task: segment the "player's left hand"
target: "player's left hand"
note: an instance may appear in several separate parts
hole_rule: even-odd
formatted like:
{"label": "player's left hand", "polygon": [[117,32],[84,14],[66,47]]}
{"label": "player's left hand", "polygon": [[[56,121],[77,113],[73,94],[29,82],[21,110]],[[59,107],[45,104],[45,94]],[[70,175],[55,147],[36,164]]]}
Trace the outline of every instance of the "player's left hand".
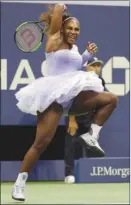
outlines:
{"label": "player's left hand", "polygon": [[88,52],[91,54],[95,54],[98,50],[98,48],[96,44],[94,43],[92,43],[88,41],[87,48]]}

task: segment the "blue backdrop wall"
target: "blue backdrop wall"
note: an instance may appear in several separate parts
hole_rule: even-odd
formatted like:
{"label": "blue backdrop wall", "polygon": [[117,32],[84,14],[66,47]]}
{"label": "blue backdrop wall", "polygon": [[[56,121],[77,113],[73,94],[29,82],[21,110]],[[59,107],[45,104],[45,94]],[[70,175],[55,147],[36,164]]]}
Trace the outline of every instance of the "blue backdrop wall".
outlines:
{"label": "blue backdrop wall", "polygon": [[[86,46],[88,40],[97,43],[99,50],[97,56],[105,62],[104,66],[102,70],[102,75],[106,82],[106,88],[119,96],[119,102],[117,108],[109,120],[105,125],[102,131],[100,140],[102,145],[106,151],[106,155],[112,157],[129,157],[129,7],[101,6],[70,5],[68,6],[69,12],[80,20],[81,28],[81,33],[78,42],[79,49],[81,53],[85,50]],[[36,118],[30,115],[26,115],[18,110],[16,106],[16,100],[14,96],[15,92],[21,87],[24,86],[32,80],[42,76],[44,67],[43,63],[45,59],[44,50],[44,45],[37,51],[31,54],[27,54],[20,51],[15,45],[13,36],[16,27],[22,22],[27,21],[38,20],[40,13],[46,10],[46,6],[43,4],[5,3],[1,3],[1,28],[2,26],[1,35],[1,71],[2,75],[1,84],[1,125],[36,125]],[[65,124],[65,118],[63,117],[60,122],[60,126]]]}

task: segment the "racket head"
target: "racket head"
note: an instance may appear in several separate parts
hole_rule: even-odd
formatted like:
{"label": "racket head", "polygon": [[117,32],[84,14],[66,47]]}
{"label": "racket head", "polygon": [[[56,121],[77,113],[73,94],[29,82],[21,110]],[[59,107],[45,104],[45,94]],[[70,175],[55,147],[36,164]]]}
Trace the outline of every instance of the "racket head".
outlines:
{"label": "racket head", "polygon": [[25,22],[21,24],[17,27],[15,32],[14,35],[14,39],[15,43],[20,50],[27,53],[33,52],[35,51],[41,46],[45,31],[45,26],[42,27],[40,24],[40,22],[35,22],[29,21],[31,22]]}

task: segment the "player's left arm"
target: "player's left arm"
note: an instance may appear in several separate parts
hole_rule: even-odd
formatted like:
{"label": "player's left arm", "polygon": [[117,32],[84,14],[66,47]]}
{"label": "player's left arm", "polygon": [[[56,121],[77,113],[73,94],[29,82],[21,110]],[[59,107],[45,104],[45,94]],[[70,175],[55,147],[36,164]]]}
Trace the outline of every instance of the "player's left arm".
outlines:
{"label": "player's left arm", "polygon": [[95,55],[98,50],[98,48],[96,44],[97,43],[93,43],[89,42],[87,44],[87,48],[86,49],[82,55],[82,66],[86,63],[87,63],[89,59],[93,57],[94,53]]}

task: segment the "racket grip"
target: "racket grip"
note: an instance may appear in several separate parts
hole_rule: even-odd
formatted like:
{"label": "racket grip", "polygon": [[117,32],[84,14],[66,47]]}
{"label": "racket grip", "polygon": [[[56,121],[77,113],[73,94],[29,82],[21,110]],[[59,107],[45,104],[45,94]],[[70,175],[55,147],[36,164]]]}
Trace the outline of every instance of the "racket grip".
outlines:
{"label": "racket grip", "polygon": [[60,6],[63,6],[63,11],[67,10],[67,8],[65,4],[63,3],[59,3]]}
{"label": "racket grip", "polygon": [[64,11],[68,9],[67,8],[65,4],[63,4],[64,6]]}

